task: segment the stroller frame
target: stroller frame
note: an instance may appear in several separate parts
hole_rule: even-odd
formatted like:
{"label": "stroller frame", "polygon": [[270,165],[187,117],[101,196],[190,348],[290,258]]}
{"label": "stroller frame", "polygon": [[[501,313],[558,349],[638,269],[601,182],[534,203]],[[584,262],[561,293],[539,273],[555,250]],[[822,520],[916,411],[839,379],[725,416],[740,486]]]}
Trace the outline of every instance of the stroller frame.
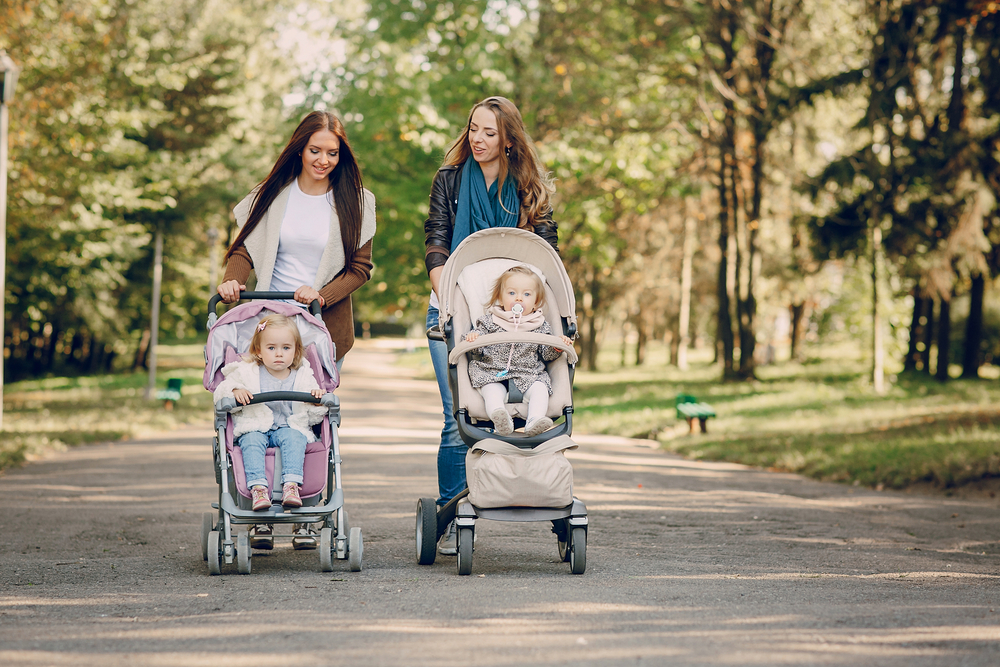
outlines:
{"label": "stroller frame", "polygon": [[[474,420],[468,409],[459,405],[459,359],[470,351],[493,343],[497,334],[480,336],[474,343],[462,342],[465,331],[457,332],[451,317],[456,298],[458,275],[462,270],[478,261],[497,257],[496,253],[483,250],[480,245],[494,248],[506,236],[528,254],[527,263],[544,265],[548,280],[564,289],[553,296],[562,329],[569,337],[575,336],[577,328],[571,285],[558,256],[549,244],[533,233],[514,228],[495,228],[478,232],[463,240],[449,258],[442,275],[441,316],[439,327],[427,330],[428,339],[446,342],[449,351],[448,380],[452,394],[454,414],[461,439],[469,447],[486,438],[503,441],[524,449],[531,449],[551,438],[572,433],[572,404],[561,409],[562,422],[547,432],[533,436],[518,434],[504,436],[484,430],[493,424],[480,418]],[[586,549],[589,520],[585,504],[574,496],[571,504],[560,508],[516,507],[482,508],[472,505],[467,488],[439,509],[434,498],[420,498],[416,510],[416,550],[418,564],[429,565],[436,561],[437,543],[452,521],[456,522],[458,575],[470,575],[472,570],[475,522],[479,518],[498,521],[525,522],[552,521],[561,562],[569,562],[572,574],[583,574],[586,568]],[[572,347],[567,347],[556,335],[522,334],[527,339],[562,349],[567,353],[569,382],[572,387],[577,356]],[[512,403],[521,394],[511,382],[508,387]],[[521,261],[516,252],[504,252],[504,258]],[[524,426],[524,420],[514,417],[515,427]]]}
{"label": "stroller frame", "polygon": [[[203,513],[201,531],[203,559],[208,561],[210,575],[222,574],[222,565],[236,562],[239,573],[250,574],[252,569],[252,553],[248,532],[241,531],[234,537],[234,526],[258,524],[321,524],[319,535],[320,566],[323,571],[333,571],[334,559],[347,560],[352,571],[362,570],[363,538],[361,527],[350,527],[341,481],[341,459],[338,431],[341,421],[339,396],[328,392],[318,399],[308,392],[273,391],[256,393],[248,405],[276,401],[296,401],[324,405],[328,410],[327,418],[322,422],[323,436],[329,429],[330,446],[327,458],[327,475],[323,491],[311,498],[303,498],[303,507],[287,509],[281,506],[281,471],[280,450],[275,450],[271,490],[272,506],[268,511],[254,511],[245,506],[249,504],[237,490],[234,467],[225,448],[231,412],[240,407],[234,398],[225,398],[215,403],[214,418],[213,462],[219,491],[218,501],[211,504],[216,511]],[[293,298],[295,293],[243,291],[240,300]],[[208,329],[212,328],[218,319],[216,309],[222,297],[215,294],[209,301]],[[313,301],[309,310],[317,318],[320,313],[319,301]]]}

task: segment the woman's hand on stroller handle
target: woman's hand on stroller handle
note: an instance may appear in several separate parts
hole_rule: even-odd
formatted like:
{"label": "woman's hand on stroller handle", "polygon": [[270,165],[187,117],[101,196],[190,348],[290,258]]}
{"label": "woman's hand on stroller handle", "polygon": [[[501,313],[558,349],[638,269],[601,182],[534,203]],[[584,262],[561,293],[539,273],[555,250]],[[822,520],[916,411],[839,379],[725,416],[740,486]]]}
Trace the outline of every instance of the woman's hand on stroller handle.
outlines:
{"label": "woman's hand on stroller handle", "polygon": [[218,286],[217,291],[225,303],[231,303],[239,299],[240,292],[245,291],[247,287],[235,280],[231,280],[223,283]]}
{"label": "woman's hand on stroller handle", "polygon": [[303,285],[294,291],[294,299],[299,302],[309,305],[314,301],[318,301],[321,307],[325,306],[325,301],[316,289]]}
{"label": "woman's hand on stroller handle", "polygon": [[[302,301],[296,297],[297,292],[247,291],[244,285],[240,285],[235,281],[229,281],[219,286],[220,294],[213,295],[208,301],[209,329],[216,320],[216,308],[220,302],[230,303],[241,300],[273,300],[292,299],[308,304],[310,313],[319,318],[324,300],[319,294],[310,288],[315,294],[315,298],[310,301]],[[222,288],[227,285],[237,285],[241,288],[236,291],[232,301],[223,297]]]}

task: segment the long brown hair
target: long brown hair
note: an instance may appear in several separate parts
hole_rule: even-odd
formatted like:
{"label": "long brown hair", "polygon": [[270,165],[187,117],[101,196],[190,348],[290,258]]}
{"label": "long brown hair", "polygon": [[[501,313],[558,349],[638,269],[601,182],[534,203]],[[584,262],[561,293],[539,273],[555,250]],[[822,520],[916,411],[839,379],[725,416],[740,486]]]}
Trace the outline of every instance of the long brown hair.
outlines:
{"label": "long brown hair", "polygon": [[303,118],[266,178],[257,186],[247,221],[240,230],[226,254],[227,261],[261,221],[281,190],[302,172],[302,153],[314,133],[327,129],[338,137],[340,143],[338,164],[328,176],[329,184],[328,193],[332,192],[333,200],[339,220],[345,258],[345,267],[350,264],[360,242],[363,210],[363,188],[361,172],[347,138],[343,124],[337,116],[325,111],[313,111]]}
{"label": "long brown hair", "polygon": [[472,153],[468,137],[473,113],[482,106],[493,112],[497,120],[500,151],[500,165],[498,183],[503,184],[508,174],[512,174],[516,183],[521,202],[518,226],[522,228],[530,228],[551,210],[550,195],[554,190],[551,177],[544,168],[524,125],[520,112],[512,102],[504,97],[492,96],[476,104],[470,111],[468,120],[462,133],[451,145],[445,155],[444,165],[463,165]]}

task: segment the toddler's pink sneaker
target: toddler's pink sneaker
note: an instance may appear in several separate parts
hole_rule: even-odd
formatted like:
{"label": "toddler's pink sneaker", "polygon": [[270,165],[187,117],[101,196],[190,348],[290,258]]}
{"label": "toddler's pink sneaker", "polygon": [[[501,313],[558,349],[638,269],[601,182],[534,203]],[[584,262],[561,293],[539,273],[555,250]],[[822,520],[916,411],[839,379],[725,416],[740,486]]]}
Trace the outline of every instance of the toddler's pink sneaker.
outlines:
{"label": "toddler's pink sneaker", "polygon": [[269,490],[266,486],[255,486],[251,488],[252,500],[252,507],[253,511],[269,510],[271,506],[271,500]]}
{"label": "toddler's pink sneaker", "polygon": [[300,497],[298,484],[294,482],[288,482],[283,485],[282,503],[283,507],[290,508],[297,508],[302,506],[302,501]]}

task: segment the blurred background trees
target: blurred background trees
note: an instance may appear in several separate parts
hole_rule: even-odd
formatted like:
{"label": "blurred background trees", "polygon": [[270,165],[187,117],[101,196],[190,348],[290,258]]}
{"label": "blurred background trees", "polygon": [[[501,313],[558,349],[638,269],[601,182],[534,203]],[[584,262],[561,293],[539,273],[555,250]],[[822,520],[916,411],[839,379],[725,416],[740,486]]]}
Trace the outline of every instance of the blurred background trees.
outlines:
{"label": "blurred background trees", "polygon": [[300,116],[320,105],[340,114],[379,208],[374,278],[354,299],[359,322],[421,324],[429,288],[423,267],[423,228],[430,184],[448,143],[462,131],[471,104],[491,94],[505,95],[519,105],[540,154],[556,179],[561,252],[576,289],[584,366],[593,368],[601,345],[622,344],[622,363],[641,364],[651,340],[665,343],[672,363],[684,365],[690,347],[712,348],[723,378],[746,381],[780,349],[802,361],[810,347],[845,339],[868,351],[874,374],[904,370],[947,378],[950,363],[970,378],[1000,353],[1000,309],[994,277],[998,269],[1000,160],[1000,4],[986,1],[868,0],[595,0],[375,0],[367,5],[247,1],[31,0],[0,4],[0,44],[24,68],[11,118],[5,359],[9,378],[143,365],[148,332],[152,238],[158,229],[166,236],[161,334],[167,338],[194,338],[202,329],[213,255],[211,229],[225,243],[232,232],[231,207],[263,177]]}

